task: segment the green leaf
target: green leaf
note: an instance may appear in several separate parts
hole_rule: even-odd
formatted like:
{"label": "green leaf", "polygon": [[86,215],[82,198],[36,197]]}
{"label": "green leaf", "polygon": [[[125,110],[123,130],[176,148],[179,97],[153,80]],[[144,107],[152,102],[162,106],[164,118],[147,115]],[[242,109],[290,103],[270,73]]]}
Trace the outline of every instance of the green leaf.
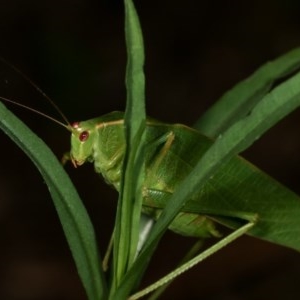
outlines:
{"label": "green leaf", "polygon": [[227,92],[206,111],[200,118],[194,126],[198,130],[202,133],[210,137],[216,137],[221,134],[232,125],[246,116],[263,97],[266,93],[270,91],[276,81],[292,74],[300,68],[300,49],[297,48],[271,62],[267,63],[254,72],[254,74],[239,83]]}
{"label": "green leaf", "polygon": [[47,184],[69,245],[79,274],[89,299],[94,300],[104,299],[106,294],[106,286],[100,265],[94,230],[86,211],[72,183],[59,162],[48,147],[24,124],[0,103],[0,127],[28,156],[39,170],[44,179]]}
{"label": "green leaf", "polygon": [[[142,186],[144,179],[144,152],[143,147],[145,123],[146,119],[145,108],[145,81],[143,69],[144,63],[144,51],[142,35],[138,17],[132,1],[125,0],[125,31],[128,61],[127,63],[126,76],[127,102],[124,120],[126,141],[126,150],[122,174],[123,174],[118,204],[114,245],[114,278],[113,289],[117,288],[125,273],[131,266],[135,258],[138,240],[141,210],[142,206]],[[121,293],[123,298],[125,295]]]}

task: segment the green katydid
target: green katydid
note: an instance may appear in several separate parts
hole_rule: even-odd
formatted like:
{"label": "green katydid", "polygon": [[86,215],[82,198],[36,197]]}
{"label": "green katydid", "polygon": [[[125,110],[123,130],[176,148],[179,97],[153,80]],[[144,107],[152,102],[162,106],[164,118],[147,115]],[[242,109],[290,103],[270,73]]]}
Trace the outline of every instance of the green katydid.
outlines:
{"label": "green katydid", "polygon": [[[212,141],[195,130],[184,125],[178,124],[172,125],[160,122],[150,118],[147,120],[146,139],[146,177],[143,190],[143,212],[157,219],[161,210],[157,208],[164,199],[166,200],[173,192],[177,184],[186,177],[199,157],[208,149]],[[123,112],[112,112],[101,117],[82,122],[75,122],[70,129],[72,131],[71,140],[71,151],[64,157],[63,161],[70,159],[75,167],[82,165],[86,162],[90,162],[94,163],[95,171],[103,176],[106,182],[110,184],[119,191],[122,169],[122,165],[125,152],[125,137],[123,125]],[[183,235],[204,238],[208,237],[219,236],[212,220],[204,215],[199,215],[193,208],[189,213],[187,204],[187,212],[180,213],[174,220],[169,228],[175,232]],[[213,193],[214,179],[204,188],[209,194],[209,190]],[[195,195],[195,200],[206,193],[202,190],[199,195]],[[232,180],[238,180],[233,175]],[[235,159],[239,162],[239,157]]]}
{"label": "green katydid", "polygon": [[[143,190],[143,211],[157,219],[161,209],[166,203],[176,187],[189,173],[197,161],[214,142],[191,127],[179,124],[168,124],[148,118],[146,130],[146,177]],[[125,139],[123,127],[123,112],[112,112],[101,117],[81,122],[76,122],[68,129],[72,131],[71,140],[71,151],[64,157],[64,161],[70,159],[76,167],[88,162],[94,163],[95,171],[103,176],[106,182],[112,185],[115,189],[119,190],[125,147]],[[249,198],[257,192],[264,193],[261,189],[261,183],[266,189],[270,185],[268,182],[269,178],[261,171],[237,155],[223,166],[207,183],[202,190],[186,203],[184,210],[171,224],[170,229],[182,235],[206,238],[219,235],[211,218],[201,215],[202,208],[197,206],[197,202],[201,199],[209,200],[213,198],[223,200],[241,197],[237,192],[226,187],[239,186],[242,190],[246,185],[251,193],[244,196]],[[259,214],[261,223],[265,223],[263,218],[264,212],[252,211],[250,202],[248,212],[232,208],[232,217],[248,220],[251,215]],[[275,181],[271,181],[272,188],[280,190],[282,186]],[[244,178],[238,177],[242,170],[248,175]],[[255,181],[251,180],[255,177]]]}

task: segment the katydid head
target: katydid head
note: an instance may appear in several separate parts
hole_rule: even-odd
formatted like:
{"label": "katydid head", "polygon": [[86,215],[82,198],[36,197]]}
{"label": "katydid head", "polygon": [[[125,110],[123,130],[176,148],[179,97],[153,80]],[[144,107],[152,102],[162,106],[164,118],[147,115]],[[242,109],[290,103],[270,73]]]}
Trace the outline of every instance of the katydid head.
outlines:
{"label": "katydid head", "polygon": [[72,164],[76,167],[81,165],[87,161],[91,161],[93,156],[94,148],[94,143],[96,132],[94,129],[93,122],[91,121],[87,121],[83,122],[76,122],[71,125],[68,129],[72,132],[71,139],[71,144],[70,157]]}
{"label": "katydid head", "polygon": [[124,113],[120,112],[112,112],[105,115],[82,122],[75,122],[69,129],[72,133],[71,138],[71,149],[67,157],[72,162],[75,167],[79,166],[87,162],[92,162],[97,173],[101,173],[107,183],[113,184],[117,190],[120,185],[120,180],[124,155],[126,146],[125,141],[125,133],[123,125],[124,121],[123,120]]}

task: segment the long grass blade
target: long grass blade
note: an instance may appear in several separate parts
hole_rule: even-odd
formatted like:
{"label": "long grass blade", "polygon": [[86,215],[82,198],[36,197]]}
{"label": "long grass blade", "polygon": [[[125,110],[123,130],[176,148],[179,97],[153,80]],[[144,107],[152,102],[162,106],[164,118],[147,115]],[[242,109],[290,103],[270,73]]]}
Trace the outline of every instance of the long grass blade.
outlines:
{"label": "long grass blade", "polygon": [[0,127],[28,156],[39,170],[44,179],[47,184],[60,220],[80,277],[86,291],[89,300],[94,300],[105,299],[107,292],[103,274],[100,268],[100,260],[98,252],[94,230],[85,208],[68,176],[59,162],[48,147],[24,124],[0,103]]}
{"label": "long grass blade", "polygon": [[276,59],[263,65],[248,78],[240,82],[227,92],[206,111],[199,119],[193,127],[197,129],[202,133],[210,137],[216,137],[225,131],[236,122],[244,118],[273,87],[277,80],[283,79],[294,74],[300,67],[300,48],[297,48]]}
{"label": "long grass blade", "polygon": [[143,142],[146,116],[145,111],[145,81],[143,69],[144,63],[144,51],[142,34],[137,14],[134,6],[132,0],[125,0],[125,33],[128,59],[126,73],[127,102],[124,122],[125,126],[126,146],[126,150],[123,168],[123,175],[118,204],[116,223],[114,255],[114,275],[113,292],[118,287],[126,272],[131,266],[136,256],[138,242],[140,221],[142,202],[142,186],[144,175]]}

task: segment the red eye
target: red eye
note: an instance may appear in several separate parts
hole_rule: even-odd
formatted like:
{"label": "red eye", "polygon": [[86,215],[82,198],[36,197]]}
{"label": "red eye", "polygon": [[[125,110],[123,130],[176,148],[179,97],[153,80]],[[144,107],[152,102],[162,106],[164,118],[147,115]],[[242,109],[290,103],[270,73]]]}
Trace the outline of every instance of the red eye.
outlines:
{"label": "red eye", "polygon": [[83,142],[87,140],[89,136],[89,132],[88,131],[84,131],[80,134],[79,139],[82,143]]}

